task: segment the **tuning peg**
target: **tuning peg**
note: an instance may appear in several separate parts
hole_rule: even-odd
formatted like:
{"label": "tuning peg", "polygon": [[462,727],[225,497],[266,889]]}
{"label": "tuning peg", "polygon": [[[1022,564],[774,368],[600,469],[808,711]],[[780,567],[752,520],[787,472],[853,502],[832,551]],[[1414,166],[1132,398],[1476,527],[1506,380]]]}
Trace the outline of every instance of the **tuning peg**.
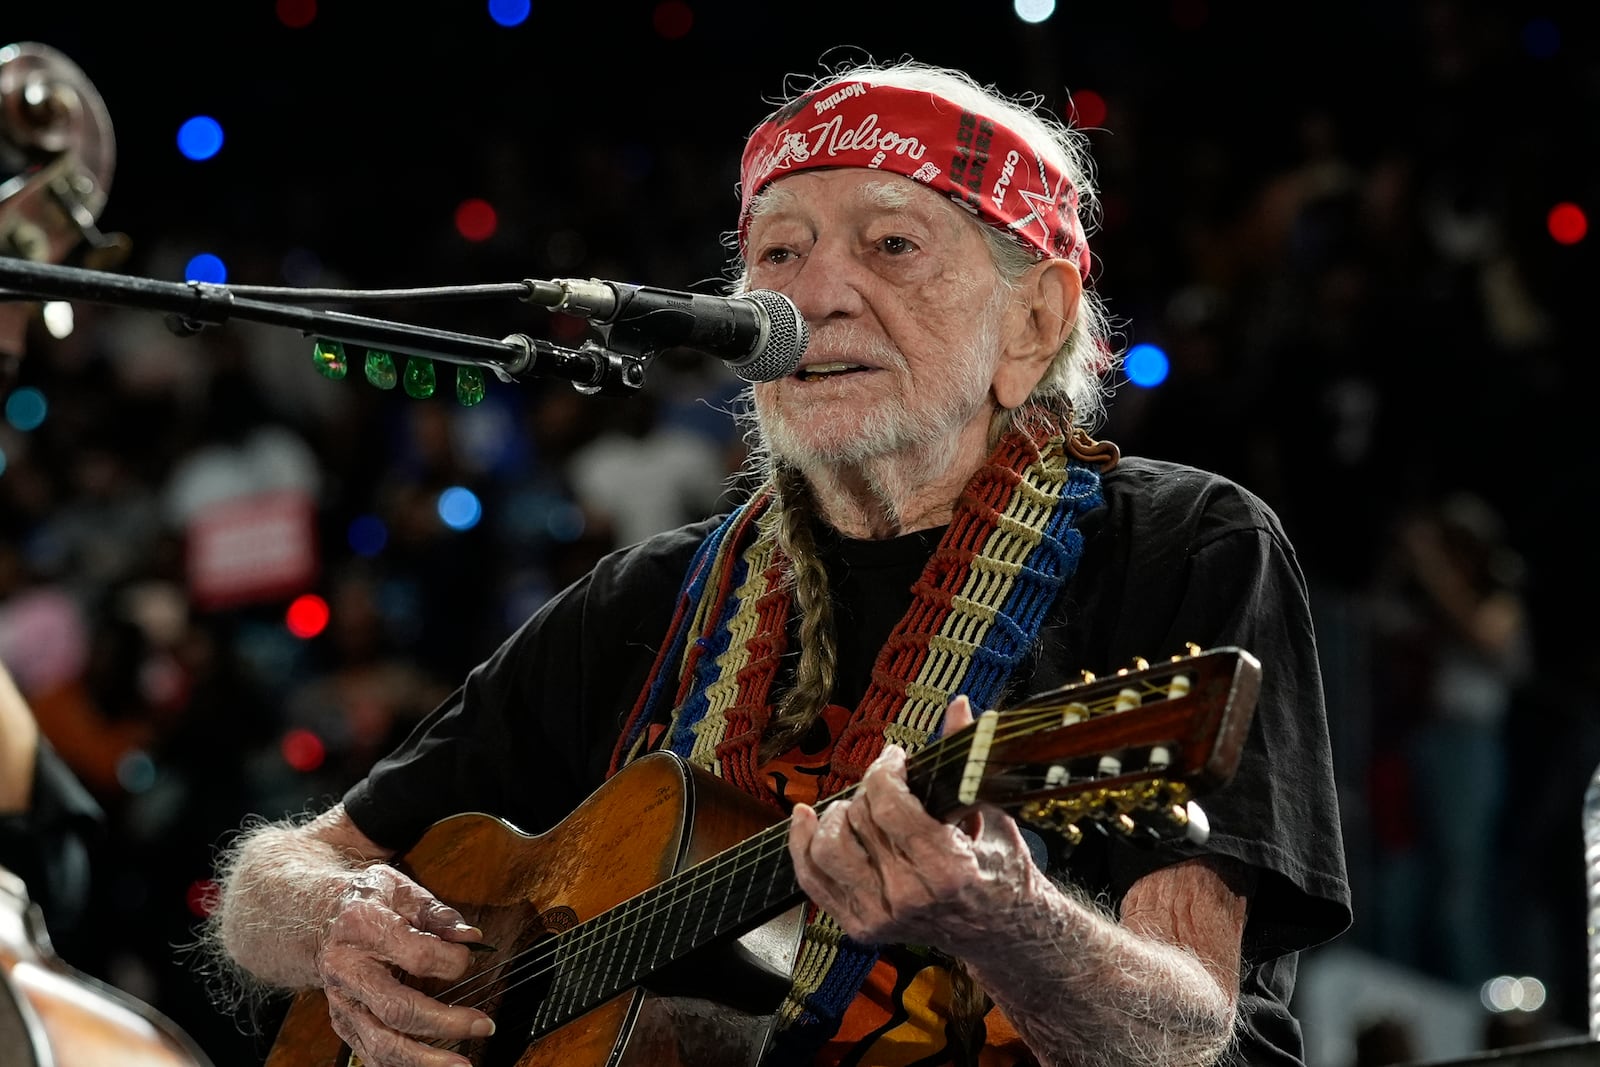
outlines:
{"label": "tuning peg", "polygon": [[1120,677],[1128,675],[1132,673],[1146,671],[1149,667],[1149,663],[1145,658],[1138,656],[1133,656],[1131,666],[1117,669],[1116,675]]}
{"label": "tuning peg", "polygon": [[1183,813],[1184,836],[1190,842],[1196,844],[1204,844],[1209,836],[1209,820],[1202,808],[1195,801],[1190,801],[1181,808],[1174,809]]}

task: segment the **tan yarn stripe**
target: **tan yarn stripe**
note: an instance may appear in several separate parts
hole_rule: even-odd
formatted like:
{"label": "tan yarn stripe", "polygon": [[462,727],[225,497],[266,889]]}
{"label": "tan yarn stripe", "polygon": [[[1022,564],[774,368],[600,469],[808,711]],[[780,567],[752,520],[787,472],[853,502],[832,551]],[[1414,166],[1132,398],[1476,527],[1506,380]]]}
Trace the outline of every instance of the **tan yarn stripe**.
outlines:
{"label": "tan yarn stripe", "polygon": [[718,676],[706,689],[707,711],[692,728],[695,738],[689,757],[689,761],[721,776],[721,765],[715,754],[727,732],[727,711],[737,702],[739,675],[749,660],[749,645],[756,629],[759,617],[756,607],[768,590],[767,570],[776,547],[775,540],[759,535],[744,553],[747,572],[746,580],[736,591],[738,607],[729,624],[731,639],[728,647],[716,660]]}
{"label": "tan yarn stripe", "polygon": [[985,639],[997,613],[1011,593],[1022,564],[1038,546],[1066,480],[1060,445],[1051,441],[1038,460],[1024,471],[993,531],[972,561],[962,589],[952,598],[952,610],[937,634],[930,636],[929,655],[914,682],[907,689],[907,699],[895,721],[921,732],[923,744],[939,721],[951,693],[970,668],[972,657]]}
{"label": "tan yarn stripe", "polygon": [[778,1027],[786,1028],[794,1023],[805,1010],[805,999],[821,987],[824,976],[836,957],[844,933],[832,916],[824,912],[818,912],[817,917],[806,925],[803,932],[805,944],[796,963],[790,988],[778,1013]]}

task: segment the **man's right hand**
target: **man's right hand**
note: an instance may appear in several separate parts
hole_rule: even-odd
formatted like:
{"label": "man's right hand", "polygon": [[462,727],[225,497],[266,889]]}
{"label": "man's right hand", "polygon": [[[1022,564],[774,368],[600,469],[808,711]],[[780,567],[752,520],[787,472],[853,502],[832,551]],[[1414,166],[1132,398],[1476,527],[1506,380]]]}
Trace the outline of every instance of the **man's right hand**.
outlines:
{"label": "man's right hand", "polygon": [[333,1029],[360,1058],[365,1067],[459,1067],[469,1063],[462,1056],[438,1047],[492,1034],[494,1025],[489,1016],[472,1007],[447,1005],[404,983],[403,975],[451,980],[464,975],[472,952],[466,945],[480,941],[483,933],[396,868],[381,863],[362,870],[343,896],[323,936],[316,963],[326,995]]}

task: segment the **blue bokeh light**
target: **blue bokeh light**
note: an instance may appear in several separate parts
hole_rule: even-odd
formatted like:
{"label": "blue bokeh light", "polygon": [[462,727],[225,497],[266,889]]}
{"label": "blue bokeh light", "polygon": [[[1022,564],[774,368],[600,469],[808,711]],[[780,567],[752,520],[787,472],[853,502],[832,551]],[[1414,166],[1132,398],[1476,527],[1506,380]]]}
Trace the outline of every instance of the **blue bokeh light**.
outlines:
{"label": "blue bokeh light", "polygon": [[191,258],[185,266],[184,277],[185,281],[192,281],[219,284],[226,282],[227,272],[225,264],[218,256],[208,253],[200,253]]}
{"label": "blue bokeh light", "polygon": [[1524,49],[1531,56],[1538,59],[1549,59],[1554,57],[1560,49],[1561,37],[1559,26],[1552,20],[1546,17],[1535,17],[1523,26],[1521,36]]}
{"label": "blue bokeh light", "polygon": [[189,119],[180,126],[177,137],[178,148],[186,158],[197,161],[209,160],[220,151],[224,140],[223,130],[219,122],[212,117],[201,115]]}
{"label": "blue bokeh light", "polygon": [[471,490],[458,486],[445,489],[439,496],[437,508],[440,519],[449,528],[459,531],[469,530],[476,526],[482,517],[482,504]]}
{"label": "blue bokeh light", "polygon": [[387,527],[381,519],[373,515],[361,515],[351,521],[347,530],[347,540],[351,550],[361,557],[369,558],[379,555],[387,544],[388,534]]}
{"label": "blue bokeh light", "polygon": [[499,26],[512,27],[519,25],[529,17],[531,10],[531,0],[489,0],[488,9],[490,16]]}
{"label": "blue bokeh light", "polygon": [[23,387],[15,390],[5,401],[5,417],[7,422],[18,431],[29,432],[37,428],[44,422],[48,412],[48,404],[43,394],[33,387]]}
{"label": "blue bokeh light", "polygon": [[156,765],[148,753],[142,750],[134,749],[123,755],[117,762],[115,772],[118,783],[130,794],[141,794],[149,792],[156,784],[158,775]]}
{"label": "blue bokeh light", "polygon": [[1169,360],[1165,352],[1154,344],[1142,343],[1130,348],[1124,358],[1124,369],[1130,381],[1137,386],[1147,388],[1157,386],[1166,380],[1170,369]]}

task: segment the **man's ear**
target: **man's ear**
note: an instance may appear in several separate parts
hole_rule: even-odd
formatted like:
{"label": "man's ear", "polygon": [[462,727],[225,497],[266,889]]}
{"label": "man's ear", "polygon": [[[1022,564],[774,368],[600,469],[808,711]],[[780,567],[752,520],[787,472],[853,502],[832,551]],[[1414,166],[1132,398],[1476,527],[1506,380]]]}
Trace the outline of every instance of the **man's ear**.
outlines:
{"label": "man's ear", "polygon": [[1035,388],[1070,335],[1075,323],[1082,294],[1082,282],[1076,266],[1067,259],[1045,259],[1031,267],[1020,281],[1007,315],[1005,341],[992,385],[995,401],[1003,408],[1012,409],[1021,405]]}

